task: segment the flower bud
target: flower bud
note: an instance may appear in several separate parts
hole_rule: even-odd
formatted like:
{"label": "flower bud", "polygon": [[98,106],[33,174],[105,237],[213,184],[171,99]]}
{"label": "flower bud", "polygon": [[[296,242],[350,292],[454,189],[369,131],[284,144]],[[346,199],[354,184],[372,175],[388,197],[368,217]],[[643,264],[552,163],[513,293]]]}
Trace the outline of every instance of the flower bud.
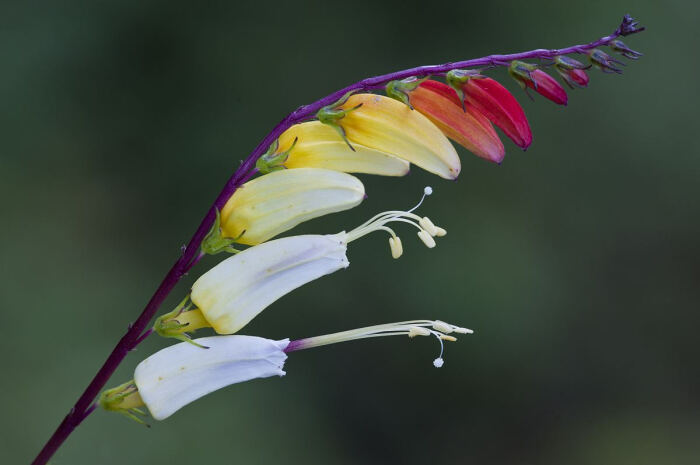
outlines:
{"label": "flower bud", "polygon": [[488,119],[475,108],[470,105],[463,109],[457,94],[450,86],[434,80],[427,80],[409,94],[415,109],[423,114],[429,119],[447,136],[481,158],[498,163],[502,161],[505,155],[505,150],[499,138]]}
{"label": "flower bud", "polygon": [[611,41],[608,45],[611,49],[621,54],[625,57],[629,59],[636,60],[643,55],[642,53],[635,51],[631,49],[619,39]]}
{"label": "flower bud", "polygon": [[385,152],[353,142],[354,151],[350,150],[346,143],[341,139],[333,128],[318,121],[311,121],[292,126],[280,136],[279,141],[280,153],[287,153],[283,166],[290,169],[303,168],[320,168],[345,172],[363,173],[390,176],[402,176],[408,173],[410,165],[407,161]]}
{"label": "flower bud", "polygon": [[567,105],[568,97],[563,87],[553,78],[550,75],[533,65],[519,61],[513,61],[509,68],[509,73],[524,89],[531,88],[546,98],[559,105]]}
{"label": "flower bud", "polygon": [[454,148],[440,130],[427,118],[420,113],[412,110],[400,102],[385,96],[370,94],[355,94],[341,108],[357,108],[342,119],[342,125],[349,141],[399,157],[443,178],[454,179],[458,176],[461,169],[460,160]]}
{"label": "flower bud", "polygon": [[305,221],[331,213],[347,210],[361,203],[365,195],[363,184],[354,176],[331,170],[310,168],[276,171],[249,181],[239,188],[227,202],[221,211],[221,232],[223,236],[236,239],[238,243],[252,245],[261,243]]}
{"label": "flower bud", "polygon": [[495,80],[488,78],[481,79],[471,79],[464,85],[465,97],[468,107],[472,106],[498,127],[518,146],[523,149],[527,149],[532,141],[532,133],[528,121],[522,108],[515,98],[508,90]]}
{"label": "flower bud", "polygon": [[597,49],[593,49],[588,52],[589,58],[592,64],[599,68],[599,69],[605,73],[613,73],[621,74],[622,70],[615,65],[625,65],[624,63],[618,60],[614,59],[609,55],[601,50]]}
{"label": "flower bud", "polygon": [[565,56],[557,56],[554,60],[554,65],[563,80],[568,84],[570,88],[579,87],[587,87],[589,80],[587,73],[583,69],[590,68],[591,64],[587,66],[580,62],[572,58]]}

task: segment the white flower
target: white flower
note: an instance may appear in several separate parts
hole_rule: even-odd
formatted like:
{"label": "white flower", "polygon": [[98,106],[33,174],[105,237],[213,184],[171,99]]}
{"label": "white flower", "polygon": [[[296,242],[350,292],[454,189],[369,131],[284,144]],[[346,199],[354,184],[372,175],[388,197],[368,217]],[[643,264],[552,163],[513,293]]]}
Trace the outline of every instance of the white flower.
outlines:
{"label": "white flower", "polygon": [[370,338],[401,335],[413,338],[420,336],[434,336],[440,343],[440,354],[432,363],[437,367],[443,366],[443,341],[457,341],[450,333],[471,334],[472,330],[453,325],[437,320],[413,320],[373,326],[292,341],[286,339],[277,341],[257,337],[236,335],[207,337],[194,340],[194,344],[183,342],[162,350],[142,361],[136,368],[133,381],[107,391],[100,397],[100,405],[107,410],[122,412],[136,421],[141,421],[134,413],[143,414],[139,407],[145,405],[155,420],[162,420],[167,418],[178,410],[201,397],[226,386],[254,379],[285,375],[283,369],[288,353],[336,343]]}
{"label": "white flower", "polygon": [[225,260],[200,277],[192,287],[191,300],[199,308],[210,325],[220,334],[228,334],[235,333],[269,305],[281,297],[304,284],[348,266],[349,262],[346,256],[347,241],[346,234],[342,233],[337,235],[309,235],[295,236],[270,241],[248,249]]}
{"label": "white flower", "polygon": [[[433,236],[442,236],[447,233],[441,228],[436,227],[426,216],[422,218],[412,213],[420,204],[408,211],[389,211],[377,215],[354,230],[333,235],[310,235],[294,236],[270,241],[250,248],[228,258],[200,277],[192,286],[191,299],[206,321],[218,334],[231,334],[238,331],[268,306],[284,295],[306,283],[349,266],[349,262],[346,256],[347,244],[372,232],[380,230],[390,233],[389,242],[393,258],[399,258],[403,252],[403,245],[393,230],[386,225],[390,223],[408,223],[417,228],[419,239],[429,248],[435,247]],[[185,319],[195,314],[175,312],[174,317]],[[423,198],[433,192],[426,188]],[[187,327],[180,324],[179,328],[186,331]]]}
{"label": "white flower", "polygon": [[288,339],[277,341],[257,337],[236,335],[234,336],[216,336],[197,339],[196,343],[209,348],[204,349],[188,343],[180,343],[162,350],[142,361],[135,370],[134,380],[141,398],[155,420],[163,420],[184,406],[205,395],[229,385],[258,378],[286,375],[282,369],[287,356],[284,351],[289,343]]}

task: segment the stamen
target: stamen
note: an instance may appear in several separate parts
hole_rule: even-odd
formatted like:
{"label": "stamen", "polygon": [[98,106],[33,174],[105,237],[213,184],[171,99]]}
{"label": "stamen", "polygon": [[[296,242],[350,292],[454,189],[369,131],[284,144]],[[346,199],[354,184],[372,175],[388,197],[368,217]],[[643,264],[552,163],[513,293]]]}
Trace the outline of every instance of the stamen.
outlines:
{"label": "stamen", "polygon": [[389,241],[392,257],[397,260],[403,253],[403,249],[401,239],[397,236],[393,237],[389,237]]}
{"label": "stamen", "polygon": [[437,232],[437,228],[436,227],[431,220],[427,217],[424,217],[420,219],[419,224],[422,228],[428,232],[431,236],[436,236]]}
{"label": "stamen", "polygon": [[440,367],[445,363],[442,358],[444,350],[443,341],[456,341],[456,338],[447,334],[453,332],[465,334],[473,332],[467,328],[463,328],[438,320],[413,320],[374,326],[309,338],[291,341],[285,350],[286,353],[336,343],[368,338],[401,335],[413,338],[417,336],[435,336],[441,346],[439,357],[433,362],[436,367]]}
{"label": "stamen", "polygon": [[436,245],[435,241],[431,235],[426,231],[422,230],[417,233],[418,236],[425,245],[429,248],[434,248]]}
{"label": "stamen", "polygon": [[409,338],[412,338],[416,336],[428,336],[431,334],[429,330],[423,327],[411,327],[409,330],[408,334]]}
{"label": "stamen", "polygon": [[436,226],[428,217],[421,217],[413,213],[416,209],[420,207],[427,196],[431,195],[433,191],[430,186],[426,186],[419,202],[414,207],[407,211],[396,210],[383,212],[376,215],[358,227],[347,233],[347,243],[351,242],[364,236],[374,231],[383,230],[390,234],[389,243],[393,259],[399,258],[403,253],[403,249],[402,242],[392,229],[387,226],[390,223],[395,223],[399,222],[409,224],[418,229],[418,237],[427,247],[432,248],[436,245],[433,237],[446,234],[445,230]]}

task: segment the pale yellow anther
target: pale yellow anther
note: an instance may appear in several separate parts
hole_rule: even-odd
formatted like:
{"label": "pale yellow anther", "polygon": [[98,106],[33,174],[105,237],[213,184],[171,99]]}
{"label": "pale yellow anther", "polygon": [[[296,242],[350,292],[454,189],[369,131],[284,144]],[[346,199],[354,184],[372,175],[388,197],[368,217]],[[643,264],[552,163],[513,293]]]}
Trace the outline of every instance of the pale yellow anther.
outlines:
{"label": "pale yellow anther", "polygon": [[440,227],[435,226],[435,236],[440,237],[444,237],[447,233],[448,232],[444,229]]}
{"label": "pale yellow anther", "polygon": [[437,235],[437,228],[433,223],[428,217],[423,217],[418,222],[421,227],[429,233],[433,237]]}
{"label": "pale yellow anther", "polygon": [[461,327],[455,327],[454,330],[454,332],[462,334],[473,334],[474,331],[470,329]]}
{"label": "pale yellow anther", "polygon": [[403,253],[403,249],[401,239],[397,236],[389,238],[389,243],[391,250],[392,257],[397,260]]}
{"label": "pale yellow anther", "polygon": [[438,320],[437,320],[432,324],[433,329],[442,333],[449,334],[454,331],[454,327],[442,321]]}
{"label": "pale yellow anther", "polygon": [[445,340],[443,341],[447,341],[454,342],[458,340],[455,337],[447,335],[440,335],[440,339]]}
{"label": "pale yellow anther", "polygon": [[408,336],[411,338],[418,336],[428,336],[431,334],[429,330],[423,327],[419,327],[415,326],[417,327],[412,327],[409,329]]}
{"label": "pale yellow anther", "polygon": [[433,238],[427,231],[423,230],[417,233],[418,236],[425,245],[429,248],[434,248],[436,244]]}

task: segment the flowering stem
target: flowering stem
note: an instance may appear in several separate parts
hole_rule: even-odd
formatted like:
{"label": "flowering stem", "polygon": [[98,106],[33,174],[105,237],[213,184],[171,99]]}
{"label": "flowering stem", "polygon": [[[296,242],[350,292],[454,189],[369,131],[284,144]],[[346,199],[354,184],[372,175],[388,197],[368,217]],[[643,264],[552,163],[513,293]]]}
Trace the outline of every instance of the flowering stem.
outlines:
{"label": "flowering stem", "polygon": [[256,162],[283,132],[294,124],[314,119],[318,111],[327,106],[332,105],[350,92],[367,91],[381,89],[390,81],[433,75],[442,75],[454,69],[507,66],[514,60],[537,59],[551,59],[560,55],[583,53],[601,46],[605,46],[618,37],[642,31],[627,14],[618,28],[611,34],[588,44],[577,45],[561,49],[540,49],[508,55],[493,55],[471,60],[428,66],[423,66],[365,79],[335,92],[313,103],[300,107],[288,115],[264,138],[230,178],[202,220],[198,228],[137,319],[132,323],[75,404],[33,462],[34,465],[45,465],[70,434],[96,408],[94,401],[111,376],[129,352],[133,349],[152,332],[146,327],[179,280],[204,256],[200,251],[201,244],[216,219],[216,211],[221,209],[237,189],[257,172]]}

